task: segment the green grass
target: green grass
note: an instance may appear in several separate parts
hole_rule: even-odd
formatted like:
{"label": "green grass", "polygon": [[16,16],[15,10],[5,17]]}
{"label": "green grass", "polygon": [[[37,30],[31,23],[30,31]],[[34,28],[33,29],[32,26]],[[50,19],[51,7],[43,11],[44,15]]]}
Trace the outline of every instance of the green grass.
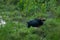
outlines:
{"label": "green grass", "polygon": [[[58,1],[55,0],[51,0],[47,2],[49,3],[41,3],[45,0],[39,0],[41,1],[37,0],[37,1],[32,0],[34,1],[30,0],[32,1],[25,0],[27,1],[22,0],[18,0],[20,1],[18,2],[15,0],[11,1],[13,0],[7,0],[9,1],[5,0],[6,1],[1,0],[0,4],[1,2],[0,7],[0,16],[2,16],[2,19],[6,21],[6,24],[4,25],[0,25],[0,40],[60,40],[60,10],[59,12],[60,8],[60,5],[56,5],[57,3],[56,2]],[[42,27],[37,28],[31,27],[32,28],[27,28],[27,21],[37,18],[39,18],[42,17],[46,18],[46,22],[45,20],[44,25],[40,26]],[[51,17],[51,15],[47,14],[47,10],[51,11],[51,14],[55,17]]]}

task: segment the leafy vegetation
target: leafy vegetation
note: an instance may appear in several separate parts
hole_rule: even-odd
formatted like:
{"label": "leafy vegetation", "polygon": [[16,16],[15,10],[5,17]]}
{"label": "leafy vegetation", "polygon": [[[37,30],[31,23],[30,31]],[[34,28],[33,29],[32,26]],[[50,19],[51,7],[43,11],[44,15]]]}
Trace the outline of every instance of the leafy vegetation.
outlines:
{"label": "leafy vegetation", "polygon": [[[58,0],[0,0],[0,16],[2,16],[2,19],[6,21],[6,24],[4,25],[0,25],[0,40],[60,40],[60,1]],[[26,25],[27,21],[31,20],[35,18],[40,18],[41,17],[45,17],[46,19],[46,21],[44,25],[39,28],[35,28],[31,27],[32,28],[27,28],[27,23]]]}

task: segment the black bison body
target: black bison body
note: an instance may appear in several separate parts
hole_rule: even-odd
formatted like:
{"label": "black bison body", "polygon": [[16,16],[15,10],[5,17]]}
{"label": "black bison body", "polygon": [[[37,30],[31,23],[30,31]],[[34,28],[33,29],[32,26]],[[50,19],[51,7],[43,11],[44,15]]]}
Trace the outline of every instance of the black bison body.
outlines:
{"label": "black bison body", "polygon": [[43,24],[45,20],[46,19],[36,19],[32,20],[28,22],[27,21],[28,27],[29,29],[31,26],[34,27],[38,27],[42,25],[43,25]]}

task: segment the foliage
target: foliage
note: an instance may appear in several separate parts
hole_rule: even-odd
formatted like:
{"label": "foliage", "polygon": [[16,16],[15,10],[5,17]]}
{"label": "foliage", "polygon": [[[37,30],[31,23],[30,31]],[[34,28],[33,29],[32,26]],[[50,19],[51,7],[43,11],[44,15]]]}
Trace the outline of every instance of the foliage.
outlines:
{"label": "foliage", "polygon": [[[59,0],[29,0],[31,1],[27,0],[0,0],[0,16],[2,16],[2,19],[6,21],[6,25],[0,25],[0,40],[60,40],[60,6],[59,2],[60,4]],[[27,21],[37,18],[42,18],[40,17],[45,18],[46,18],[46,20],[44,24],[45,25],[40,26],[42,27],[37,28],[31,27],[32,28],[27,28]]]}

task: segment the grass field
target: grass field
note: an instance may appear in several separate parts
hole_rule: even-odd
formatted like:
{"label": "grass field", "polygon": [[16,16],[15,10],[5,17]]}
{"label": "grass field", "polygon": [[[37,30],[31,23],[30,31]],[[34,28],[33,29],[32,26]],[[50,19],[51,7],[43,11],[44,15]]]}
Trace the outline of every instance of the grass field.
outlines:
{"label": "grass field", "polygon": [[[59,0],[58,1],[54,0],[49,0],[51,1],[45,0],[46,1],[42,0],[29,0],[31,1],[27,0],[1,0],[0,3],[0,22],[1,20],[1,19],[5,21],[7,23],[5,24],[4,24],[0,25],[0,40],[60,40],[60,7]],[[32,28],[27,28],[27,21],[29,21],[36,18],[39,18],[42,17],[46,18],[46,22],[45,20],[44,25],[40,26],[42,27],[37,28],[31,27]],[[1,24],[1,21],[0,23]]]}

